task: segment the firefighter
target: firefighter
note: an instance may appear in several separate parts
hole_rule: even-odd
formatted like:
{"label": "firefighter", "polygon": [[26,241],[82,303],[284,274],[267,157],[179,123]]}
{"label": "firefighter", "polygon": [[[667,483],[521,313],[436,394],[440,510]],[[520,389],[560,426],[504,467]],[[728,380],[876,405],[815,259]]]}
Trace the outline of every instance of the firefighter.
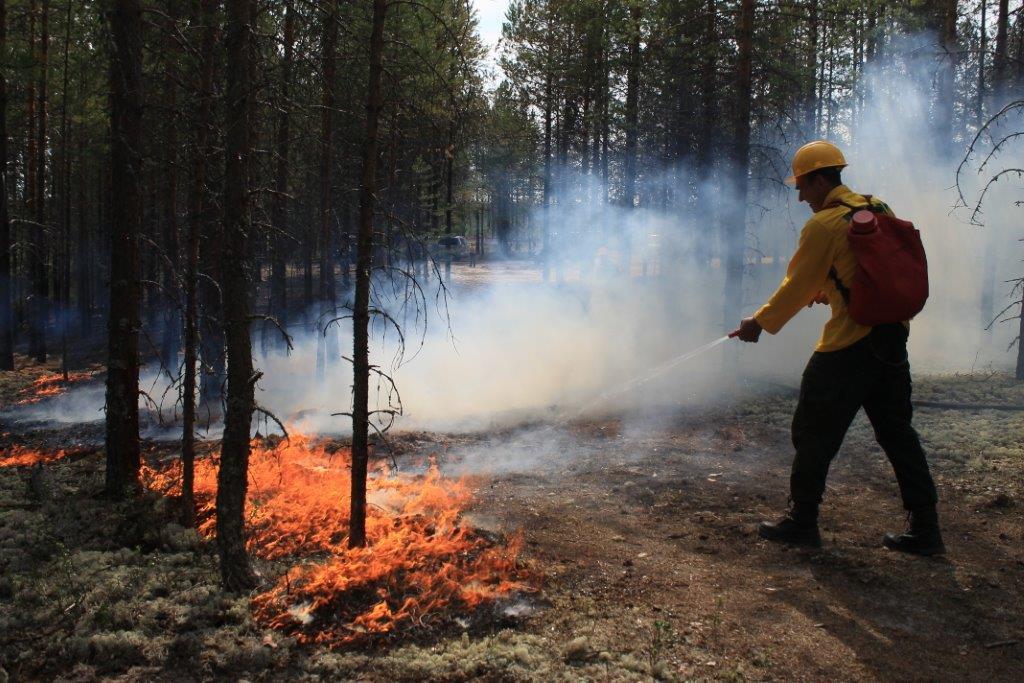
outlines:
{"label": "firefighter", "polygon": [[[808,203],[813,213],[802,230],[785,278],[771,297],[752,317],[743,319],[735,333],[742,341],[756,343],[763,329],[774,335],[803,308],[819,303],[830,305],[832,314],[803,373],[798,402],[792,424],[792,439],[795,449],[790,482],[791,511],[778,522],[761,522],[758,535],[768,540],[817,547],[821,544],[817,518],[830,466],[857,411],[863,407],[878,441],[893,466],[905,509],[909,510],[909,528],[902,534],[886,534],[883,543],[888,549],[923,555],[943,554],[944,548],[936,513],[937,494],[920,440],[912,424],[911,379],[906,344],[910,325],[897,323],[868,327],[857,324],[848,314],[842,282],[851,282],[857,265],[846,236],[852,209],[865,207],[870,201],[842,184],[841,173],[847,164],[840,149],[826,141],[813,141],[798,150],[792,161],[793,175],[786,181],[799,192],[799,200]],[[883,202],[871,197],[874,210],[892,214]]]}

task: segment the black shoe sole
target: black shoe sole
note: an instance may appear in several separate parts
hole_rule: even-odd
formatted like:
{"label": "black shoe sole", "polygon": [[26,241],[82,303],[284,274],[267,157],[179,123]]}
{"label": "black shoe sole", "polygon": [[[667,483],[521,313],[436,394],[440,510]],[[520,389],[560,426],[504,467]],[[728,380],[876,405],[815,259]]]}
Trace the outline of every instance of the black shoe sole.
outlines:
{"label": "black shoe sole", "polygon": [[758,534],[760,538],[771,541],[796,546],[815,548],[820,548],[822,544],[820,536],[796,537],[778,534],[772,529],[763,525],[759,525]]}
{"label": "black shoe sole", "polygon": [[945,554],[946,550],[944,546],[936,546],[921,548],[914,548],[902,546],[897,543],[893,543],[887,539],[883,539],[883,546],[887,549],[895,552],[899,552],[907,554],[928,557]]}

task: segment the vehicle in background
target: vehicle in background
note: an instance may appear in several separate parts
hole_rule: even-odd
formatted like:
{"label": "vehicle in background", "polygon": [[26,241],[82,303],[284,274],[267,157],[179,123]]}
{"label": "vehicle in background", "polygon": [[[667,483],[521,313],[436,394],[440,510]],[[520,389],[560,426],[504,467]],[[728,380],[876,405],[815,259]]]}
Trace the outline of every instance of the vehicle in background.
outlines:
{"label": "vehicle in background", "polygon": [[435,259],[442,259],[450,256],[454,259],[461,259],[466,257],[469,252],[469,245],[465,237],[460,235],[446,235],[439,238],[433,245],[431,249],[431,253]]}

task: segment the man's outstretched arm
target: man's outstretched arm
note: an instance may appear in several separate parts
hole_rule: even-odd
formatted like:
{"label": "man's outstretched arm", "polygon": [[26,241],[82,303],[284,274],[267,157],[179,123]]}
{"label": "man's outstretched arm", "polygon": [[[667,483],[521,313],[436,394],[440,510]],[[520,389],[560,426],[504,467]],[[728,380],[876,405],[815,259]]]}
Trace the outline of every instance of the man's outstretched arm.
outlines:
{"label": "man's outstretched arm", "polygon": [[812,219],[805,226],[801,233],[797,249],[790,261],[786,276],[773,295],[752,317],[744,319],[733,334],[744,341],[757,342],[762,329],[774,335],[802,308],[810,304],[818,298],[832,262],[831,243],[828,232]]}

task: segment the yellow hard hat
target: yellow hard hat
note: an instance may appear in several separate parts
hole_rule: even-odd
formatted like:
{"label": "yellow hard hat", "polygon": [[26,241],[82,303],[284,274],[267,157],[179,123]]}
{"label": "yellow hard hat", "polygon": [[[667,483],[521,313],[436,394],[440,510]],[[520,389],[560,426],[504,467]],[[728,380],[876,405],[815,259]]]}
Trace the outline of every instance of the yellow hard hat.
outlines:
{"label": "yellow hard hat", "polygon": [[830,167],[843,168],[847,166],[847,162],[838,147],[831,143],[823,140],[817,140],[806,144],[797,151],[793,158],[792,165],[793,175],[787,178],[785,182],[789,185],[795,185],[798,177],[819,169]]}

